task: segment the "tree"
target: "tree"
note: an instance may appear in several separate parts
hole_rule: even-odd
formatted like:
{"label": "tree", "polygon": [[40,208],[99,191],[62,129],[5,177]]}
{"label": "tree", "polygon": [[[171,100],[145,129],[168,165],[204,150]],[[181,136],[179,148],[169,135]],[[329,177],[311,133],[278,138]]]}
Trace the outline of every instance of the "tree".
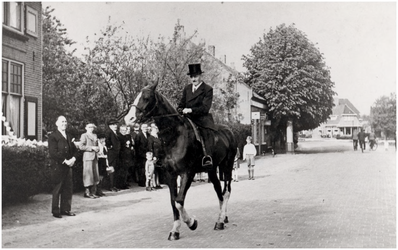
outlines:
{"label": "tree", "polygon": [[395,137],[396,133],[396,93],[391,93],[390,96],[383,96],[377,99],[371,109],[370,115],[372,128],[375,130],[376,134],[380,135],[381,131],[386,137]]}
{"label": "tree", "polygon": [[305,34],[293,26],[295,25],[286,26],[283,24],[278,26],[275,30],[271,28],[269,32],[263,35],[262,39],[251,48],[249,55],[243,56],[244,64],[248,71],[245,74],[245,81],[256,93],[265,98],[268,108],[267,112],[275,129],[285,128],[288,120],[292,120],[294,124],[294,131],[298,131],[316,128],[321,123],[327,120],[332,113],[334,91],[332,89],[335,84],[331,81],[330,72],[323,60],[323,56],[319,51],[308,39]]}
{"label": "tree", "polygon": [[76,95],[78,87],[76,79],[78,78],[76,71],[78,61],[73,57],[71,53],[66,51],[65,47],[73,44],[74,42],[66,37],[66,30],[58,19],[50,14],[55,10],[48,7],[43,11],[43,122],[45,127],[49,128],[53,127],[56,117],[62,114],[68,116],[71,112],[69,107],[74,106],[74,101],[69,98]]}
{"label": "tree", "polygon": [[[160,35],[156,43],[148,38],[134,38],[122,33],[123,29],[123,25],[115,26],[111,25],[109,20],[108,24],[104,30],[100,32],[99,36],[93,48],[86,47],[88,54],[86,57],[86,61],[92,71],[96,71],[104,77],[105,81],[101,83],[111,94],[116,101],[119,113],[127,108],[141,90],[144,87],[154,81],[160,81],[157,90],[162,94],[167,97],[171,104],[176,106],[182,94],[182,90],[187,82],[189,82],[188,69],[187,65],[191,63],[202,63],[204,72],[203,80],[211,84],[221,75],[213,60],[206,56],[205,43],[193,44],[192,39],[198,35],[196,30],[192,35],[186,36],[183,30],[183,26],[178,21],[174,28],[174,31],[171,39],[167,39]],[[222,92],[220,96],[214,96],[215,103],[222,103],[227,105],[227,107],[233,107],[233,101],[237,100],[230,97],[233,88],[228,88]],[[216,105],[212,109],[215,113],[219,113]],[[223,110],[226,106],[220,106]]]}
{"label": "tree", "polygon": [[43,113],[43,122],[48,131],[55,128],[54,122],[59,115],[65,115],[71,124],[82,129],[87,122],[94,122],[98,124],[104,119],[104,114],[108,114],[114,110],[114,104],[108,93],[94,84],[101,81],[96,72],[85,63],[73,55],[74,51],[70,52],[65,48],[76,43],[67,37],[67,31],[63,26],[60,20],[50,14],[55,10],[48,7],[43,12]]}

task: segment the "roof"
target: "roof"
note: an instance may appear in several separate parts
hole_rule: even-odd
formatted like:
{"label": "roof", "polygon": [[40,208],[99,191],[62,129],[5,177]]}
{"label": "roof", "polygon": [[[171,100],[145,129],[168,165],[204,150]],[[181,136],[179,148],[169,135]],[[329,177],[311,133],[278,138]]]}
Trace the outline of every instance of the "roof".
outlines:
{"label": "roof", "polygon": [[[338,127],[355,127],[360,126],[359,116],[359,112],[355,107],[348,99],[341,98],[334,98],[334,104],[337,105],[333,107],[332,112],[331,118],[327,121],[327,125],[334,125]],[[349,119],[348,120],[343,118],[344,117],[353,117]]]}

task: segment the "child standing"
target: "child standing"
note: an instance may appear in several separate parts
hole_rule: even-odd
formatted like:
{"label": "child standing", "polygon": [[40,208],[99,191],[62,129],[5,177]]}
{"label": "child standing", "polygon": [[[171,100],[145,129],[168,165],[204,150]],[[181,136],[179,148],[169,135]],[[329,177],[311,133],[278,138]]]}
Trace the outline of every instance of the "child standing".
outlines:
{"label": "child standing", "polygon": [[238,182],[239,181],[238,178],[238,170],[240,167],[239,159],[240,157],[240,152],[239,148],[237,148],[237,152],[234,160],[233,171],[233,178],[234,182]]}
{"label": "child standing", "polygon": [[146,154],[146,158],[147,160],[145,164],[145,168],[146,184],[146,191],[150,191],[155,190],[153,185],[154,185],[153,179],[154,171],[154,166],[153,153],[151,152],[147,152]]}
{"label": "child standing", "polygon": [[254,180],[254,168],[255,164],[254,157],[256,156],[257,152],[256,148],[255,147],[251,142],[252,142],[252,137],[248,135],[247,140],[246,138],[247,143],[244,147],[243,152],[243,162],[247,157],[248,163],[247,161],[248,165],[249,180]]}

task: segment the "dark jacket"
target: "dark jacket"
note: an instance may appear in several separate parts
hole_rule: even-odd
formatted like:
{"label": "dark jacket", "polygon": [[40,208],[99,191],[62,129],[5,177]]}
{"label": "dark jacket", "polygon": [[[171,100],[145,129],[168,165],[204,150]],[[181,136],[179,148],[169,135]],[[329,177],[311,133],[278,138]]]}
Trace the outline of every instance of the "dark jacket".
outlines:
{"label": "dark jacket", "polygon": [[142,160],[146,159],[146,154],[149,150],[148,149],[148,139],[149,135],[147,132],[147,136],[146,138],[141,130],[136,137],[135,143],[136,155],[137,158],[141,158],[139,159]]}
{"label": "dark jacket", "polygon": [[112,130],[108,129],[105,136],[105,142],[108,149],[108,162],[109,166],[118,167],[119,163],[120,153],[121,143],[118,137]]}
{"label": "dark jacket", "polygon": [[54,183],[62,181],[65,176],[67,176],[68,172],[70,168],[67,164],[63,164],[64,160],[68,160],[73,157],[77,158],[77,149],[70,135],[71,134],[66,133],[67,137],[66,139],[57,129],[49,136],[48,142],[49,152],[51,160],[51,170],[52,168],[51,178]]}
{"label": "dark jacket", "polygon": [[158,159],[163,159],[164,157],[163,145],[163,141],[160,138],[150,135],[148,139],[148,150],[153,153],[153,156],[157,158],[156,164],[160,165],[161,163],[162,162]]}
{"label": "dark jacket", "polygon": [[124,167],[129,167],[133,165],[133,149],[132,151],[133,145],[132,140],[130,135],[129,134],[123,135],[119,133],[118,136],[121,144],[120,155],[120,159],[123,166]]}
{"label": "dark jacket", "polygon": [[193,112],[187,115],[194,123],[201,127],[208,128],[215,130],[215,127],[213,118],[209,111],[211,107],[213,99],[213,88],[205,83],[203,82],[193,94],[192,91],[192,84],[189,84],[184,88],[182,97],[178,105],[178,109],[191,108]]}
{"label": "dark jacket", "polygon": [[358,133],[358,138],[360,141],[364,141],[366,137],[367,136],[365,132],[362,131]]}

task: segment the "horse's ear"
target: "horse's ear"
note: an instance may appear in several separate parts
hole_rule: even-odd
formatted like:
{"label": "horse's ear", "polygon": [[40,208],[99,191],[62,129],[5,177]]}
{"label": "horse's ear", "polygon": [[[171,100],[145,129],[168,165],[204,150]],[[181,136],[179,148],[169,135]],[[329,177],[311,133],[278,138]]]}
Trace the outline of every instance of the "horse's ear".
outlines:
{"label": "horse's ear", "polygon": [[151,90],[154,91],[155,91],[157,87],[159,82],[159,78],[158,77],[157,81],[154,82],[150,87]]}

